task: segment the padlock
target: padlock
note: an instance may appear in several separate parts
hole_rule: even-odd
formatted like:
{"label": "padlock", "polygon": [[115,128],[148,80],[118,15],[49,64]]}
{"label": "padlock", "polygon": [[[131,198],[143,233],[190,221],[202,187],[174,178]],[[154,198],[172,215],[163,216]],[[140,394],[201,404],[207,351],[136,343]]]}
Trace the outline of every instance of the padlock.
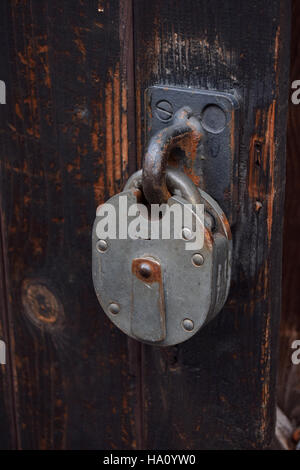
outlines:
{"label": "padlock", "polygon": [[[161,196],[157,197],[157,186],[151,189],[151,173],[158,160],[157,154],[167,153],[172,141],[172,135],[181,135],[181,128],[196,133],[201,131],[196,120],[191,121],[189,110],[181,110],[174,125],[150,141],[144,165],[144,171],[140,170],[130,177],[122,192],[110,198],[105,205],[98,207],[93,230],[93,282],[98,299],[105,313],[118,328],[131,337],[151,345],[168,346],[178,344],[190,338],[222,309],[227,297],[230,283],[232,242],[230,228],[225,215],[215,200],[196,186],[186,174],[174,168],[167,167],[166,162],[160,160],[160,169],[156,176],[161,178]],[[155,192],[154,203],[166,202],[161,211],[157,210],[154,217],[147,213],[145,202],[150,199]],[[131,224],[136,228],[143,226],[143,230],[136,230],[133,237],[130,228]],[[114,227],[106,231],[102,230],[109,225],[109,219]],[[190,223],[185,224],[185,217],[178,215],[187,214]],[[169,228],[167,236],[163,236],[165,227]]]}

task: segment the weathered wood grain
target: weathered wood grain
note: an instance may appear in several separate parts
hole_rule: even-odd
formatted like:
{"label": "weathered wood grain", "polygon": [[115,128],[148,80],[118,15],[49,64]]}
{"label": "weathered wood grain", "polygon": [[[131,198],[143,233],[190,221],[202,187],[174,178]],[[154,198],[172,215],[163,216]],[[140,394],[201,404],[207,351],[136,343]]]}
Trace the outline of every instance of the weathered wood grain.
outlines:
{"label": "weathered wood grain", "polygon": [[[9,290],[8,263],[7,250],[8,250],[6,232],[5,230],[7,217],[3,210],[1,185],[0,188],[0,340],[5,341],[6,364],[0,365],[0,449],[13,449],[18,447],[19,438],[17,426],[16,413],[15,392],[14,388],[15,384],[15,370],[11,358],[12,349],[10,346],[10,310],[11,298]],[[2,26],[1,22],[0,32],[1,56],[3,63],[9,64],[8,43],[7,31]],[[1,120],[6,111],[6,105],[1,103],[0,110],[0,114]],[[3,142],[4,128],[1,124],[0,131],[0,140]],[[0,162],[0,175],[2,172],[2,153],[1,151]],[[1,80],[4,80],[4,70],[1,70]],[[6,84],[4,81],[5,93],[6,95]]]}
{"label": "weathered wood grain", "polygon": [[[299,313],[300,297],[299,281],[300,277],[300,257],[299,244],[300,216],[300,190],[299,186],[300,174],[300,164],[299,160],[300,148],[299,130],[300,126],[300,105],[294,105],[290,99],[288,116],[287,139],[287,158],[286,191],[284,218],[283,270],[282,316],[280,332],[280,356],[278,382],[278,398],[280,406],[292,421],[294,426],[300,425],[300,367],[292,364],[291,357],[294,351],[290,348],[294,340],[300,339],[300,317]],[[299,53],[300,39],[300,3],[294,0],[292,14],[291,57],[291,63],[290,82],[300,79],[300,57]]]}
{"label": "weathered wood grain", "polygon": [[15,410],[15,397],[14,390],[13,369],[11,365],[11,360],[9,344],[9,305],[8,290],[7,267],[7,259],[6,255],[7,247],[3,229],[4,224],[3,215],[1,212],[0,221],[0,306],[0,340],[5,342],[5,358],[6,364],[0,364],[0,449],[12,449],[17,447],[18,438],[17,433]]}
{"label": "weathered wood grain", "polygon": [[289,49],[289,2],[277,0],[264,2],[227,0],[221,4],[217,1],[144,1],[134,0],[138,160],[141,161],[144,149],[143,137],[143,98],[145,89],[152,84],[177,85],[223,91],[235,91],[241,96],[240,135],[237,192],[235,203],[238,212],[237,221],[232,228],[234,248],[232,284],[228,301],[222,313],[191,340],[174,348],[162,349],[142,346],[143,447],[149,449],[190,449],[265,448],[270,445],[274,434],[276,357],[280,310],[281,252],[285,163],[285,131],[287,104]]}
{"label": "weathered wood grain", "polygon": [[[285,159],[284,154],[287,91],[289,4],[282,0],[259,2],[228,0],[224,2],[196,0],[179,1],[101,0],[63,2],[55,0],[3,0],[0,5],[1,37],[1,78],[7,82],[7,105],[1,108],[1,134],[0,161],[3,261],[0,272],[2,289],[0,334],[10,343],[8,367],[0,370],[5,399],[0,405],[1,448],[47,449],[76,448],[134,449],[263,448],[270,446],[274,433],[276,355],[280,302],[281,245]],[[101,311],[92,288],[90,237],[96,206],[121,188],[124,180],[141,163],[144,149],[143,130],[143,92],[149,85],[162,83],[237,92],[242,98],[238,189],[235,202],[239,216],[233,229],[234,245],[233,281],[228,303],[221,315],[190,341],[178,347],[163,349],[141,346],[115,329]],[[135,37],[135,59],[132,41],[133,32]]]}
{"label": "weathered wood grain", "polygon": [[[7,82],[7,105],[1,108],[1,201],[4,237],[7,243],[6,266],[8,304],[7,322],[10,338],[10,367],[15,374],[10,388],[15,390],[15,409],[18,440],[14,438],[13,446],[25,449],[97,448],[118,449],[137,447],[133,408],[135,404],[135,380],[128,367],[129,358],[127,338],[112,326],[101,310],[94,293],[91,277],[91,229],[97,205],[119,190],[128,175],[135,167],[133,111],[132,14],[130,1],[81,1],[14,0],[0,2],[1,29],[5,34],[5,43],[1,44],[1,78]],[[9,447],[9,433],[3,435],[8,423],[1,420],[1,447]]]}

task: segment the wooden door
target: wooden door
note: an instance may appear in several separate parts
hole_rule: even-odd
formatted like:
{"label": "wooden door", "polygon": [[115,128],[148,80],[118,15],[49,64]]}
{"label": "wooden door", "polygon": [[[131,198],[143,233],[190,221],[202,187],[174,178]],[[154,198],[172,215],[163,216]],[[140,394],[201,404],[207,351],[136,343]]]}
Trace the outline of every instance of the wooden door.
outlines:
{"label": "wooden door", "polygon": [[[290,8],[287,0],[250,1],[246,0],[205,1],[201,0],[73,0],[3,0],[0,5],[1,37],[1,78],[6,84],[6,105],[1,105],[0,196],[1,209],[0,334],[7,344],[7,364],[0,366],[1,399],[0,404],[0,447],[24,449],[228,449],[268,448],[273,440],[275,417],[275,386],[281,291],[281,263],[285,160],[285,133],[288,93]],[[238,217],[232,227],[234,252],[231,289],[227,303],[221,314],[192,339],[180,345],[163,349],[141,344],[127,337],[113,326],[102,312],[93,289],[91,277],[91,232],[96,206],[121,189],[129,175],[142,164],[144,149],[144,91],[153,84],[170,85],[238,93],[241,101],[239,129],[238,174],[234,202]]]}

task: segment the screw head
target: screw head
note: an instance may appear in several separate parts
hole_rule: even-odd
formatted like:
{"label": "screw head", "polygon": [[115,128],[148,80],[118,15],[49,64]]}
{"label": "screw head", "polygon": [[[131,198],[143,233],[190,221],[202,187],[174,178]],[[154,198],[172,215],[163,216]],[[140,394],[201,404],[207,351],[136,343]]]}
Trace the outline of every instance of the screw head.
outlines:
{"label": "screw head", "polygon": [[183,228],[182,233],[182,237],[183,239],[188,241],[192,239],[193,238],[193,234],[191,230],[188,228]]}
{"label": "screw head", "polygon": [[97,250],[100,252],[105,252],[107,250],[108,246],[107,242],[104,240],[99,240],[96,245]]}
{"label": "screw head", "polygon": [[192,257],[192,264],[197,267],[199,267],[203,265],[204,261],[204,257],[199,253],[195,253]]}
{"label": "screw head", "polygon": [[144,277],[144,278],[148,278],[151,277],[152,273],[152,269],[150,264],[146,262],[144,262],[140,264],[139,271],[140,275]]}
{"label": "screw head", "polygon": [[160,101],[156,103],[155,107],[157,116],[160,120],[165,121],[167,121],[171,119],[173,115],[173,107],[171,103],[170,103],[166,100],[160,100]]}
{"label": "screw head", "polygon": [[217,105],[212,104],[205,107],[202,116],[202,124],[205,130],[211,133],[215,133],[216,134],[222,132],[226,125],[226,115],[222,108]]}
{"label": "screw head", "polygon": [[182,321],[182,323],[183,329],[189,332],[193,330],[194,328],[194,322],[190,319],[187,318]]}
{"label": "screw head", "polygon": [[111,314],[115,315],[119,313],[120,312],[120,308],[119,304],[115,303],[117,302],[113,302],[109,304],[108,309]]}

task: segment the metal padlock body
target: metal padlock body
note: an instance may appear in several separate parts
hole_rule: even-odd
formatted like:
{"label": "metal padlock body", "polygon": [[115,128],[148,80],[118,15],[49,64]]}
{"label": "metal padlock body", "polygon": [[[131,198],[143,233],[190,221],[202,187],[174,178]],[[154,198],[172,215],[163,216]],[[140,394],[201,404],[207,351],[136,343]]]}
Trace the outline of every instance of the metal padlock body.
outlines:
{"label": "metal padlock body", "polygon": [[[199,189],[203,199],[205,210],[214,218],[215,226],[212,232],[209,227],[204,227],[204,244],[202,249],[198,251],[203,257],[203,265],[195,266],[192,260],[195,252],[185,249],[186,240],[173,238],[168,240],[130,239],[106,239],[106,251],[98,251],[97,246],[99,239],[96,233],[96,228],[101,217],[97,216],[94,223],[92,243],[93,261],[93,282],[98,299],[105,313],[115,325],[128,335],[145,343],[166,346],[178,344],[190,338],[219,312],[227,298],[230,281],[232,243],[230,229],[224,213],[215,201],[203,191]],[[162,273],[165,315],[165,337],[159,341],[151,336],[152,308],[143,298],[139,299],[142,306],[138,315],[133,315],[133,282],[135,282],[135,275],[132,270],[132,263],[134,259],[147,257],[159,261]],[[114,206],[118,215],[119,199],[121,195],[126,197],[128,206],[138,203],[136,189],[132,188],[114,196],[107,202]],[[175,194],[168,201],[169,205],[176,203],[183,205],[188,201]],[[147,295],[152,286],[144,282]],[[187,318],[192,328],[184,328]]]}

